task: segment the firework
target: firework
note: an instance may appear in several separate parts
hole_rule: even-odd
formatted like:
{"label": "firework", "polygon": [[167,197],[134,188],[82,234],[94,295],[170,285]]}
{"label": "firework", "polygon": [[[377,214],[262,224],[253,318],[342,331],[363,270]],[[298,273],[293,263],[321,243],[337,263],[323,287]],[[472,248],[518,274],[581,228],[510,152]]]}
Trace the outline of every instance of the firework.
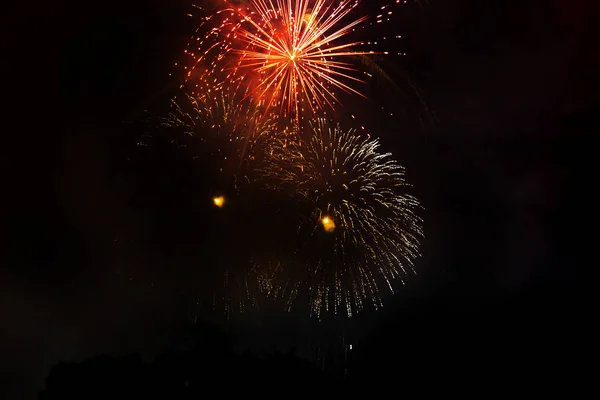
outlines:
{"label": "firework", "polygon": [[260,172],[267,187],[286,194],[306,206],[305,217],[297,228],[299,240],[290,255],[281,254],[283,263],[270,282],[287,282],[288,303],[301,295],[301,288],[305,289],[313,315],[319,316],[326,310],[351,316],[369,302],[377,308],[382,306],[382,295],[387,291],[394,292],[394,285],[407,273],[413,270],[413,260],[419,256],[418,245],[422,235],[421,220],[417,213],[420,207],[417,199],[407,193],[408,185],[405,180],[403,168],[391,159],[390,155],[379,152],[379,141],[361,137],[353,130],[346,131],[321,119],[312,123],[311,137],[298,143],[284,144],[280,140],[273,143],[267,164]]}
{"label": "firework", "polygon": [[378,7],[376,16],[362,15],[359,9],[360,0],[250,0],[244,4],[235,5],[232,1],[223,0],[217,11],[204,18],[186,51],[192,61],[185,66],[188,81],[195,84],[193,90],[201,96],[209,96],[214,92],[234,90],[239,99],[252,98],[267,113],[271,112],[298,122],[303,110],[313,114],[334,108],[340,101],[338,92],[362,95],[359,85],[371,75],[365,70],[365,56],[373,54],[388,54],[388,51],[373,51],[380,43],[351,35],[357,30],[372,27],[389,20],[392,13],[389,5]]}
{"label": "firework", "polygon": [[220,284],[215,285],[212,294],[212,309],[217,315],[221,314],[227,319],[231,319],[236,316],[245,314],[251,310],[259,310],[259,292],[253,280],[249,279],[249,275],[238,271],[228,269],[223,272]]}
{"label": "firework", "polygon": [[[249,102],[237,102],[225,93],[221,92],[212,97],[184,95],[182,99],[173,99],[171,112],[161,120],[161,125],[171,130],[177,130],[192,139],[196,139],[193,151],[194,157],[209,167],[210,172],[214,172],[220,177],[220,181],[231,182],[236,190],[240,179],[250,181],[250,173],[265,144],[273,135],[275,131],[275,126],[272,119],[262,114],[256,106]],[[214,205],[221,208],[226,201],[221,192],[212,197]]]}

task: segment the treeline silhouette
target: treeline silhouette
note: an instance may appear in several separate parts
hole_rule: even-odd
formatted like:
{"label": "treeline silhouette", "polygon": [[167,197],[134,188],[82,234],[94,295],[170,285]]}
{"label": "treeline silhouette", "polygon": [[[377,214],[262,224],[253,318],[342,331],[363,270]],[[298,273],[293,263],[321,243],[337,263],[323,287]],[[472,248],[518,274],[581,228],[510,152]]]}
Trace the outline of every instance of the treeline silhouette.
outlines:
{"label": "treeline silhouette", "polygon": [[175,399],[200,398],[211,393],[220,393],[224,395],[260,395],[275,388],[292,388],[295,393],[308,393],[328,387],[333,387],[333,382],[309,362],[301,359],[292,354],[247,355],[220,354],[215,350],[180,352],[167,353],[157,357],[151,362],[144,362],[138,354],[122,357],[101,356],[88,359],[80,363],[62,363],[53,368],[47,379],[45,389],[39,394],[39,399],[95,399],[118,398],[154,399]]}
{"label": "treeline silhouette", "polygon": [[146,362],[139,353],[118,357],[104,355],[90,358],[76,363],[60,363],[53,368],[46,379],[45,387],[39,395],[39,400],[66,399],[96,399],[119,398],[152,399],[177,399],[200,398],[211,395],[230,396],[260,396],[270,393],[290,393],[306,395],[341,387],[339,379],[318,369],[314,364],[297,356],[294,349],[283,354],[275,349],[269,352],[255,353],[249,350],[242,354],[233,351],[233,342],[229,336],[218,329],[209,328],[199,333],[203,336],[190,344],[189,339],[180,341],[186,349],[167,351]]}
{"label": "treeline silhouette", "polygon": [[326,348],[335,344],[334,336],[320,340],[321,348],[327,354],[329,366],[320,365],[319,359],[309,360],[297,356],[295,351],[282,353],[275,350],[259,353],[248,351],[242,354],[236,353],[233,333],[211,324],[201,322],[177,336],[176,345],[180,350],[164,352],[147,363],[137,354],[121,357],[98,356],[76,363],[62,363],[54,367],[47,378],[45,388],[40,394],[39,399],[103,399],[116,396],[140,399],[185,399],[217,394],[225,396],[322,396],[332,394],[343,396],[354,393],[374,394],[391,392],[426,395],[465,393],[491,394],[500,393],[572,394],[579,391],[584,372],[578,361],[585,353],[584,335],[570,301],[553,299],[547,289],[539,288],[534,293],[514,293],[512,300],[488,298],[475,305],[473,300],[445,297],[444,308],[439,297],[417,302],[408,299],[400,306],[382,311],[384,318],[369,323],[371,331],[360,338],[345,332],[345,340],[328,354]]}

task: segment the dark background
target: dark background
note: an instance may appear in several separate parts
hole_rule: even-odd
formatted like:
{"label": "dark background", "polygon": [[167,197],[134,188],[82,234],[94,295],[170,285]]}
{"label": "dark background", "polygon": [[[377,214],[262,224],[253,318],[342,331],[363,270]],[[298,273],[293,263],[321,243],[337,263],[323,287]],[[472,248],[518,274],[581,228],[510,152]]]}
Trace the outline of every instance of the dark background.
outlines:
{"label": "dark background", "polygon": [[[425,207],[426,239],[417,277],[378,314],[370,314],[355,322],[365,348],[355,369],[374,382],[379,369],[394,377],[389,358],[399,363],[406,349],[412,349],[412,360],[464,359],[477,353],[490,369],[514,370],[525,359],[532,359],[549,370],[580,377],[571,362],[585,354],[585,291],[576,284],[587,249],[593,249],[592,204],[595,178],[590,178],[596,146],[599,55],[594,40],[591,2],[558,0],[485,2],[466,0],[438,0],[410,8],[414,14],[406,28],[408,56],[402,67],[423,95],[414,120],[407,117],[402,131],[381,132],[383,145],[408,167],[408,176]],[[144,227],[148,223],[124,202],[129,192],[126,180],[119,180],[119,166],[129,150],[121,134],[123,121],[131,120],[179,83],[170,75],[191,31],[185,1],[134,1],[125,2],[61,3],[52,6],[31,4],[31,9],[6,8],[15,23],[5,28],[9,52],[6,82],[17,91],[7,101],[5,159],[17,162],[5,168],[8,204],[4,221],[7,257],[0,270],[0,367],[9,397],[30,396],[40,390],[51,367],[62,360],[76,362],[102,353],[117,355],[139,352],[150,357],[177,340],[178,331],[189,322],[190,313],[186,298],[178,291],[178,276],[169,273],[152,251],[126,265],[113,259],[114,231],[124,219]],[[238,332],[242,342],[260,346],[299,344],[313,325],[294,318],[278,325],[256,317]]]}

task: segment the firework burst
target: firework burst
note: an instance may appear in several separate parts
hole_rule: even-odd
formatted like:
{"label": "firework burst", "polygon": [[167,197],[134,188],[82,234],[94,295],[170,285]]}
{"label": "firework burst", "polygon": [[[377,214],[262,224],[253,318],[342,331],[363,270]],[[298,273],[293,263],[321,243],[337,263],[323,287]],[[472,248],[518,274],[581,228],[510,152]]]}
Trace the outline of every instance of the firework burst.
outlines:
{"label": "firework burst", "polygon": [[[225,93],[216,93],[213,97],[184,95],[182,99],[173,99],[172,104],[172,110],[161,121],[161,126],[174,130],[178,130],[185,135],[198,141],[194,150],[194,157],[199,159],[220,176],[220,181],[231,182],[236,189],[241,178],[248,183],[250,179],[250,173],[255,163],[256,159],[261,157],[261,153],[265,145],[274,135],[276,128],[273,120],[260,112],[259,108],[249,102],[237,102]],[[214,204],[219,207],[223,206],[225,199],[219,194],[213,198]]]}
{"label": "firework burst", "polygon": [[297,298],[303,286],[310,302],[312,314],[320,317],[324,311],[343,312],[350,316],[360,311],[368,301],[377,308],[382,306],[382,294],[386,291],[394,292],[394,283],[413,270],[413,260],[419,256],[419,241],[422,236],[421,220],[417,213],[420,207],[417,199],[406,193],[408,188],[403,169],[387,154],[379,153],[379,141],[364,138],[352,130],[346,131],[321,119],[312,123],[312,136],[298,143],[284,144],[277,140],[272,147],[267,166],[260,171],[268,188],[288,194],[306,206],[305,220],[298,226],[298,240],[292,253],[278,270],[280,279],[271,278],[271,282],[288,282],[288,297]]}
{"label": "firework burst", "polygon": [[370,76],[364,69],[364,56],[377,53],[384,54],[389,52],[371,50],[378,42],[356,38],[352,40],[351,32],[387,21],[392,13],[388,5],[379,7],[379,14],[375,17],[359,14],[360,0],[250,0],[244,4],[235,4],[231,1],[223,0],[219,9],[214,13],[204,18],[186,51],[192,61],[186,64],[188,82],[195,84],[194,91],[202,96],[215,92],[233,90],[240,99],[251,98],[262,107],[265,112],[270,112],[297,122],[305,110],[312,116],[327,109],[335,109],[340,100],[339,92],[362,95],[358,85]]}

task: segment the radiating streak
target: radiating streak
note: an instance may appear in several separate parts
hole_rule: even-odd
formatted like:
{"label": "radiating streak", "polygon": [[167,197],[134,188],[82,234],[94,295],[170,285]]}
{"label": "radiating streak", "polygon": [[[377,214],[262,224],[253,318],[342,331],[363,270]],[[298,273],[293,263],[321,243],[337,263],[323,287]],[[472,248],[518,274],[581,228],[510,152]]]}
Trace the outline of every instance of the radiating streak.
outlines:
{"label": "radiating streak", "polygon": [[[376,53],[357,49],[365,43],[361,41],[345,42],[347,35],[358,27],[365,26],[368,16],[353,19],[350,14],[361,1],[357,0],[249,0],[245,6],[236,7],[227,0],[222,0],[222,9],[204,20],[203,25],[214,24],[208,31],[205,37],[198,36],[198,53],[188,50],[194,61],[188,73],[188,80],[197,80],[207,89],[222,90],[233,86],[237,92],[243,93],[244,98],[252,97],[264,107],[265,111],[290,116],[297,119],[304,103],[313,114],[327,107],[334,109],[340,101],[336,90],[363,96],[361,90],[354,86],[365,82],[361,77],[364,73],[355,63],[354,57]],[[199,76],[193,79],[195,71],[199,71]],[[204,62],[209,63],[204,68],[200,68]],[[217,79],[214,75],[225,74]],[[218,53],[211,58],[212,51]]]}

